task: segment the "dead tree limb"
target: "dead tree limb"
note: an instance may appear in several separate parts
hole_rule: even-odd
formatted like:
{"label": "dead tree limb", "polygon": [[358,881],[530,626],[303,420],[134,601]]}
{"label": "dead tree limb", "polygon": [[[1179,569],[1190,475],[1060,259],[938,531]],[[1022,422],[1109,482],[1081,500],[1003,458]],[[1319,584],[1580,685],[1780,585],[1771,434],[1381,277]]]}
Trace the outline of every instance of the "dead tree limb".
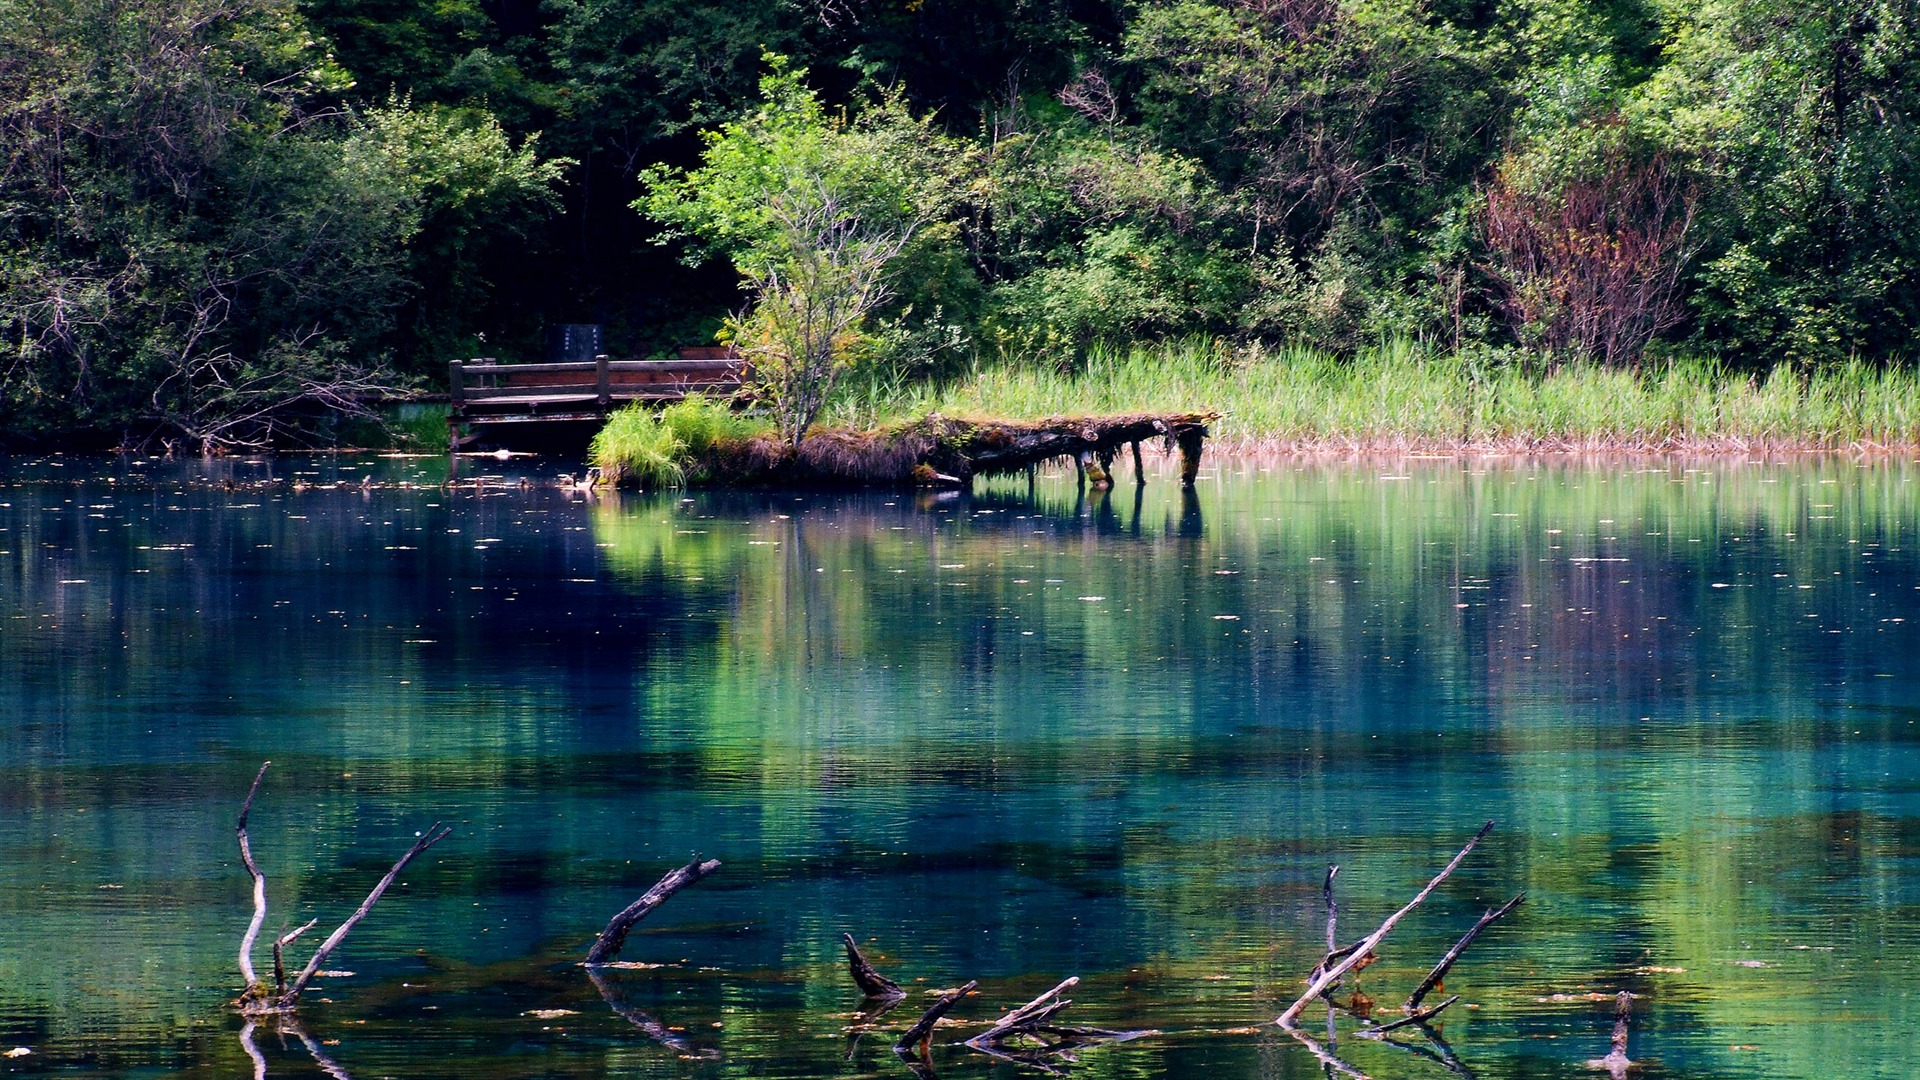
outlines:
{"label": "dead tree limb", "polygon": [[896,1042],[895,1051],[903,1055],[922,1054],[938,1021],[957,1003],[977,988],[977,981],[970,981],[962,986],[945,992]]}
{"label": "dead tree limb", "polygon": [[421,853],[452,832],[436,821],[389,870],[357,910],[320,945],[291,987],[286,986],[282,949],[318,922],[314,920],[275,939],[273,945],[275,988],[271,993],[260,983],[252,962],[252,951],[266,916],[265,878],[252,856],[247,824],[251,808],[270,762],[263,762],[247,794],[235,828],[243,862],[254,882],[254,912],[240,946],[239,963],[248,986],[237,1004],[246,1017],[288,1013],[329,954],[341,943],[354,926],[366,916],[403,869]]}
{"label": "dead tree limb", "polygon": [[262,764],[251,785],[238,818],[236,828],[237,840],[243,863],[253,880],[253,915],[239,947],[239,966],[247,987],[252,988],[258,981],[252,958],[252,951],[267,914],[266,882],[251,853],[247,824],[250,811],[265,773],[271,764],[269,760]]}
{"label": "dead tree limb", "polygon": [[273,1008],[278,1011],[291,1011],[299,997],[324,962],[358,923],[364,919],[398,875],[413,859],[450,834],[452,830],[435,821],[415,842],[380,880],[355,912],[325,939],[286,992],[273,999]]}
{"label": "dead tree limb", "polygon": [[1616,1018],[1611,1037],[1611,1050],[1604,1058],[1588,1060],[1587,1067],[1606,1070],[1612,1080],[1623,1080],[1636,1064],[1629,1059],[1627,1053],[1632,1005],[1632,993],[1622,990],[1616,996]]}
{"label": "dead tree limb", "polygon": [[853,937],[849,934],[842,933],[851,977],[865,997],[879,999],[899,998],[905,996],[905,991],[896,983],[882,975],[872,967],[858,948]]}
{"label": "dead tree limb", "polygon": [[614,916],[590,950],[584,963],[589,966],[607,964],[617,959],[632,926],[684,888],[701,880],[718,870],[722,864],[719,860],[703,861],[696,855],[689,863],[668,873],[634,902]]}
{"label": "dead tree limb", "polygon": [[1460,996],[1456,994],[1446,999],[1438,1005],[1401,1018],[1388,1023],[1367,1028],[1355,1033],[1363,1037],[1380,1037],[1391,1031],[1411,1025],[1423,1024],[1430,1020],[1459,1000]]}
{"label": "dead tree limb", "polygon": [[1011,1036],[1031,1031],[1041,1025],[1071,1004],[1071,1000],[1059,999],[1058,995],[1078,984],[1078,976],[1072,976],[1025,1004],[1008,1012],[985,1031],[966,1041],[967,1045],[975,1048],[1000,1042]]}
{"label": "dead tree limb", "polygon": [[1525,893],[1518,895],[1499,908],[1486,911],[1480,918],[1444,956],[1408,998],[1403,1009],[1409,1013],[1415,1012],[1426,995],[1441,984],[1449,970],[1467,948],[1487,926],[1504,916],[1525,901]]}
{"label": "dead tree limb", "polygon": [[1330,955],[1337,949],[1337,935],[1336,931],[1337,909],[1334,893],[1334,880],[1340,868],[1337,864],[1328,867],[1323,886],[1323,892],[1326,910],[1326,947]]}
{"label": "dead tree limb", "polygon": [[284,994],[287,988],[283,957],[284,948],[318,923],[316,918],[302,925],[277,937],[272,946],[274,975],[277,994]]}
{"label": "dead tree limb", "polygon": [[1432,880],[1408,903],[1390,916],[1370,935],[1357,944],[1344,958],[1325,970],[1310,986],[1306,993],[1293,1003],[1276,1021],[1280,1026],[1292,1028],[1300,1012],[1375,948],[1399,922],[1416,907],[1453,872],[1495,824],[1490,820]]}

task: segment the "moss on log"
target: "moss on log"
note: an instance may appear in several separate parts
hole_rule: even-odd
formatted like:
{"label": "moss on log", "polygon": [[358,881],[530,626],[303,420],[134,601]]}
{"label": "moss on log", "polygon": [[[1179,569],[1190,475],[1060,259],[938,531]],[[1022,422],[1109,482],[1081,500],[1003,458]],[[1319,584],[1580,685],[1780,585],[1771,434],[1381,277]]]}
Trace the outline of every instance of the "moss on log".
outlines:
{"label": "moss on log", "polygon": [[[976,421],[932,415],[905,425],[868,432],[828,430],[809,435],[794,452],[770,437],[714,446],[692,472],[719,484],[749,486],[831,487],[965,487],[977,476],[1017,474],[1055,459],[1099,461],[1103,466],[1129,445],[1157,439],[1180,452],[1182,481],[1191,485],[1213,412],[1052,418],[1027,422]],[[1101,468],[1095,483],[1110,483],[1109,473]]]}

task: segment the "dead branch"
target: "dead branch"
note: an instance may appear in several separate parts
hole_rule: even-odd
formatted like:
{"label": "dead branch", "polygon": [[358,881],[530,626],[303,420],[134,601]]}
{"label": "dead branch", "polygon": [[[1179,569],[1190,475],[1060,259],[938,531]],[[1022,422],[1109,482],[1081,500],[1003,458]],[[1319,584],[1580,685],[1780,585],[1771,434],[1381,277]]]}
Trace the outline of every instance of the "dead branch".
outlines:
{"label": "dead branch", "polygon": [[925,1048],[937,1023],[957,1002],[976,989],[977,981],[970,980],[962,986],[945,992],[895,1043],[896,1053],[909,1056],[924,1054]]}
{"label": "dead branch", "polygon": [[1334,893],[1334,880],[1340,868],[1337,864],[1329,866],[1323,885],[1323,893],[1327,915],[1326,922],[1326,945],[1329,955],[1337,949],[1337,936],[1336,931],[1337,909]]}
{"label": "dead branch", "polygon": [[1392,1031],[1406,1026],[1425,1023],[1459,1000],[1460,995],[1453,995],[1434,1007],[1419,1011],[1391,1022],[1364,1029],[1356,1033],[1363,1037],[1380,1037]]}
{"label": "dead branch", "polygon": [[1524,902],[1525,893],[1518,895],[1499,908],[1485,912],[1471,929],[1449,950],[1410,996],[1403,1009],[1409,1013],[1415,1012],[1426,995],[1442,983],[1448,971],[1468,947],[1485,928]]}
{"label": "dead branch", "polygon": [[283,961],[283,948],[318,923],[316,918],[302,925],[279,936],[273,944],[273,958],[276,993],[283,995],[286,991],[286,978]]}
{"label": "dead branch", "polygon": [[852,979],[867,998],[896,999],[905,996],[905,991],[896,983],[882,975],[872,967],[858,948],[853,937],[843,932],[843,940]]}
{"label": "dead branch", "polygon": [[258,981],[252,960],[252,950],[266,916],[267,906],[264,876],[251,855],[247,823],[251,808],[264,775],[271,763],[267,761],[262,764],[250,788],[237,821],[236,834],[243,863],[253,880],[253,916],[239,946],[239,964],[246,986],[251,989]]}
{"label": "dead branch", "polygon": [[966,1041],[967,1046],[976,1047],[995,1044],[1015,1035],[1030,1032],[1071,1004],[1070,1000],[1058,999],[1058,995],[1078,984],[1078,976],[1073,976],[1066,979],[1053,988],[1003,1016],[987,1030]]}
{"label": "dead branch", "polygon": [[1604,1058],[1588,1060],[1587,1067],[1605,1070],[1612,1080],[1623,1080],[1637,1064],[1628,1058],[1627,1052],[1632,1004],[1632,993],[1622,990],[1616,996],[1616,1018],[1611,1037],[1611,1050]]}
{"label": "dead branch", "polygon": [[271,1001],[271,1007],[261,1011],[289,1011],[326,959],[339,945],[359,922],[364,919],[398,875],[414,858],[450,834],[452,830],[436,822],[423,833],[378,882],[356,911],[325,939],[289,988]]}
{"label": "dead branch", "polygon": [[717,860],[703,861],[696,855],[689,863],[668,873],[638,899],[614,916],[590,950],[584,962],[588,966],[602,965],[616,960],[633,925],[682,889],[703,879],[718,870],[722,864]]}
{"label": "dead branch", "polygon": [[1354,967],[1378,945],[1394,927],[1450,875],[1495,824],[1490,820],[1432,880],[1408,903],[1390,916],[1370,935],[1357,944],[1345,957],[1328,968],[1312,983],[1306,993],[1291,1005],[1276,1021],[1280,1026],[1291,1028],[1303,1008],[1318,997],[1347,971]]}

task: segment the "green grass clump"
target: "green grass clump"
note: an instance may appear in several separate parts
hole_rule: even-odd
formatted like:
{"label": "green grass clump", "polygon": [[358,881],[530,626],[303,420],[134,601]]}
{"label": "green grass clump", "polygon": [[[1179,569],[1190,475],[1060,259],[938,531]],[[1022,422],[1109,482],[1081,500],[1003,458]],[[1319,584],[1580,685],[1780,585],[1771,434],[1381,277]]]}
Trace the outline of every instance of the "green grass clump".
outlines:
{"label": "green grass clump", "polygon": [[635,403],[613,413],[601,430],[594,435],[589,447],[589,457],[598,468],[603,482],[611,484],[633,483],[643,487],[674,487],[684,483],[686,475],[682,460],[686,447],[670,426],[661,422],[661,417],[643,404]]}
{"label": "green grass clump", "polygon": [[734,412],[727,403],[694,393],[656,413],[638,402],[613,413],[590,443],[589,458],[599,469],[604,483],[632,483],[644,487],[676,487],[703,475],[706,459],[715,449],[754,438],[770,430],[766,422]]}

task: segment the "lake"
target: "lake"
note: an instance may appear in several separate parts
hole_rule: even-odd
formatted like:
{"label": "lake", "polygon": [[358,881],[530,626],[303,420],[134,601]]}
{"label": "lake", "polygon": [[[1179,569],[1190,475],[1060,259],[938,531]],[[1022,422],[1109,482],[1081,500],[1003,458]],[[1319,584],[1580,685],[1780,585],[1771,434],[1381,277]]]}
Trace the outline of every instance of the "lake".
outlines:
{"label": "lake", "polygon": [[[1908,1076],[1920,997],[1920,466],[1903,459],[1210,461],[1192,493],[1166,474],[1083,495],[1069,472],[996,482],[966,496],[699,492],[592,497],[557,489],[551,460],[448,460],[367,456],[173,462],[138,458],[15,458],[0,464],[0,1044],[0,1070],[68,1076],[637,1077],[913,1077],[888,1047],[940,988],[980,980],[931,1051],[940,1077],[1044,1075],[953,1045],[1007,1008],[1077,974],[1065,1022],[1155,1032],[1053,1066],[1084,1078],[1323,1076],[1326,1066],[1274,1024],[1325,949],[1324,877],[1335,863],[1340,940],[1356,940],[1405,902],[1489,819],[1495,829],[1355,978],[1385,1018],[1481,911],[1525,893],[1447,975],[1439,1045],[1407,1031],[1370,1041],[1341,1015],[1334,1053],[1370,1077],[1576,1077],[1607,1051],[1615,991],[1636,994],[1631,1053],[1648,1077]],[[316,917],[295,964],[431,822],[451,824],[329,961],[292,1030],[244,1029],[227,1004],[241,988],[234,951],[251,909],[233,826],[250,781],[270,758],[249,826],[270,898],[267,935]],[[610,916],[695,851],[726,865],[639,923],[603,996],[577,962]],[[863,1034],[838,938],[848,931],[911,996]],[[1306,1028],[1326,1048],[1326,1008]]]}

